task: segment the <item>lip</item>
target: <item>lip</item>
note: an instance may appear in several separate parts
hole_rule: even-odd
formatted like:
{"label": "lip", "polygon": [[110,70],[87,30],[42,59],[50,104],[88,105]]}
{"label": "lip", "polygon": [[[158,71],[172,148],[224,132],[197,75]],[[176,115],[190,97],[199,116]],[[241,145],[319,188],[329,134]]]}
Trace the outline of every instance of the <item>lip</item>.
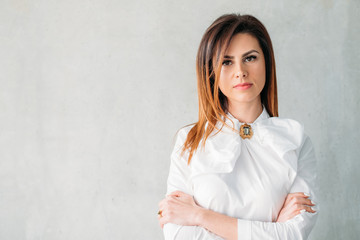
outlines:
{"label": "lip", "polygon": [[241,90],[245,90],[249,88],[254,84],[251,83],[242,83],[235,85],[233,88]]}

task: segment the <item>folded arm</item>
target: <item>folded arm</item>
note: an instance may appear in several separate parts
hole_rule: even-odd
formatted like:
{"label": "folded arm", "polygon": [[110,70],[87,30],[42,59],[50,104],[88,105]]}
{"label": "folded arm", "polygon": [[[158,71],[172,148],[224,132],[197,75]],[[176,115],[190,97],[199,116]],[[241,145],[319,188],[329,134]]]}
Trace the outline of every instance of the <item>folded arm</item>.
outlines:
{"label": "folded arm", "polygon": [[[248,239],[307,239],[317,219],[319,207],[313,207],[317,212],[313,213],[304,211],[286,222],[267,222],[239,219],[231,217],[205,209],[200,210],[196,207],[197,217],[188,220],[187,224],[193,226],[184,226],[184,224],[176,223],[176,217],[164,225],[164,235],[166,240],[175,239],[181,240],[184,239]],[[316,162],[313,148],[310,141],[307,137],[299,154],[297,175],[291,188],[289,193],[302,192],[309,194],[313,202],[317,203],[315,190],[316,172]],[[168,195],[177,190],[193,195],[187,182],[189,170],[185,160],[177,155],[178,151],[175,150],[177,145],[175,143],[175,148],[172,154],[172,159],[168,181]],[[183,199],[179,198],[175,200],[181,201]],[[179,135],[177,142],[179,145]]]}
{"label": "folded arm", "polygon": [[316,159],[314,150],[310,139],[306,136],[300,151],[299,156],[297,170],[297,175],[293,183],[289,193],[302,192],[307,193],[312,202],[317,204],[311,208],[317,212],[311,212],[305,211],[285,222],[269,222],[253,221],[238,219],[238,239],[295,239],[307,239],[315,224],[320,210],[317,197],[317,190],[316,179],[317,175],[316,166]]}

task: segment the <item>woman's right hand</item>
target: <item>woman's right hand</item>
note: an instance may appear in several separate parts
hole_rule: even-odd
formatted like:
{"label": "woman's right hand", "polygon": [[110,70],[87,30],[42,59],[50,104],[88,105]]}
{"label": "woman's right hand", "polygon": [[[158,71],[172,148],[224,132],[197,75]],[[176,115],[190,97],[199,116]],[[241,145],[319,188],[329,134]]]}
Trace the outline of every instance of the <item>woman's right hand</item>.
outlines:
{"label": "woman's right hand", "polygon": [[317,211],[314,211],[311,207],[311,206],[315,206],[308,196],[301,192],[298,192],[294,193],[289,193],[286,198],[285,201],[276,221],[277,222],[284,222],[292,218],[301,213],[300,211],[303,210],[311,213],[315,213]]}

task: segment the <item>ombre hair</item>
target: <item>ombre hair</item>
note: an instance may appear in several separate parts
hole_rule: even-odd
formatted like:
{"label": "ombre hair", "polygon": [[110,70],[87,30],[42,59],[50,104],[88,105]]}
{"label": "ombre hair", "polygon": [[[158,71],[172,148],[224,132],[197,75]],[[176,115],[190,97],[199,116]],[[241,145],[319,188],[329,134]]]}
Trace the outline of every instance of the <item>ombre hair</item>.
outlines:
{"label": "ombre hair", "polygon": [[[190,130],[182,149],[182,154],[188,149],[188,163],[189,165],[193,155],[202,140],[202,147],[204,147],[207,139],[212,132],[216,129],[220,132],[225,123],[224,119],[228,118],[227,114],[228,110],[228,101],[226,97],[219,88],[220,73],[225,53],[233,36],[239,33],[245,33],[250,34],[257,39],[265,57],[266,73],[266,79],[264,87],[260,94],[262,103],[271,117],[278,117],[277,88],[274,54],[271,39],[264,25],[256,18],[250,15],[231,14],[227,14],[216,19],[206,31],[203,36],[197,53],[196,64],[197,81],[199,108],[199,119]],[[219,122],[223,124],[220,129],[215,125]]]}

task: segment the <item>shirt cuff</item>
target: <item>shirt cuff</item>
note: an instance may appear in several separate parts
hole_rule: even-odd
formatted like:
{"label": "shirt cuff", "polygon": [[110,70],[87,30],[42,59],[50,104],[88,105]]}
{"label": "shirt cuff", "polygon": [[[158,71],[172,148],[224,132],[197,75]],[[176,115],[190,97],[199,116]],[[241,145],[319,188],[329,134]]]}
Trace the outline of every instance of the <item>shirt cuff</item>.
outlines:
{"label": "shirt cuff", "polygon": [[241,219],[237,219],[238,231],[238,240],[251,240],[251,230],[252,232],[251,225],[251,221]]}

